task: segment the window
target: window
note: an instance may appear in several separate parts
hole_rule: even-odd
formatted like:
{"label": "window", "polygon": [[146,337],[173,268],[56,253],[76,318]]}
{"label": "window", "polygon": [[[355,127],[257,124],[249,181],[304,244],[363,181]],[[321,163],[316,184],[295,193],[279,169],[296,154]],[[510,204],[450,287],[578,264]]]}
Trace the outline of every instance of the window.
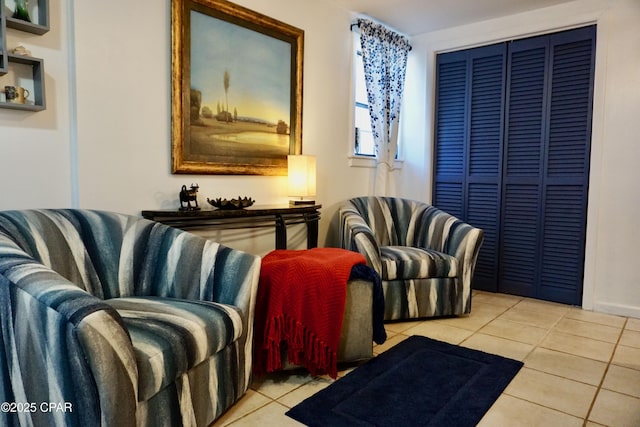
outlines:
{"label": "window", "polygon": [[[351,166],[374,167],[379,162],[387,162],[391,160],[395,167],[401,167],[401,160],[399,160],[400,144],[397,138],[386,142],[396,148],[392,159],[387,159],[389,150],[384,147],[384,151],[378,152],[371,124],[371,115],[365,78],[364,59],[361,47],[361,33],[357,30],[352,32],[353,68],[353,121]],[[410,48],[408,41],[404,37],[383,28],[380,31],[393,41],[383,42],[382,38],[377,41],[379,45],[372,54],[372,75],[385,75],[379,78],[381,82],[374,82],[374,91],[378,91],[376,98],[386,100],[388,107],[393,106],[393,111],[387,111],[386,119],[381,116],[380,121],[385,121],[387,130],[392,130],[396,135],[399,117],[398,107],[402,96],[391,89],[391,85],[403,86],[406,63],[406,56]],[[388,135],[385,140],[391,139],[393,135]],[[393,62],[393,66],[389,68],[388,62]],[[385,111],[375,112],[382,115]]]}
{"label": "window", "polygon": [[354,75],[355,97],[354,122],[355,126],[354,137],[354,155],[375,157],[375,146],[372,132],[364,73],[362,54],[359,47],[359,37],[354,37]]}

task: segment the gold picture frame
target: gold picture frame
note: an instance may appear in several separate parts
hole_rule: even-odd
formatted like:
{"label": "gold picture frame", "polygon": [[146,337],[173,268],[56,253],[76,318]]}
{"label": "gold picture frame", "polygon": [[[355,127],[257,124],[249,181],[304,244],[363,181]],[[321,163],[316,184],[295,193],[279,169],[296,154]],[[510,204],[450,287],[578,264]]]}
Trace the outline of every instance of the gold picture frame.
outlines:
{"label": "gold picture frame", "polygon": [[302,153],[302,72],[304,31],[297,28],[225,0],[171,0],[172,12],[172,173],[179,174],[287,175],[287,155]]}

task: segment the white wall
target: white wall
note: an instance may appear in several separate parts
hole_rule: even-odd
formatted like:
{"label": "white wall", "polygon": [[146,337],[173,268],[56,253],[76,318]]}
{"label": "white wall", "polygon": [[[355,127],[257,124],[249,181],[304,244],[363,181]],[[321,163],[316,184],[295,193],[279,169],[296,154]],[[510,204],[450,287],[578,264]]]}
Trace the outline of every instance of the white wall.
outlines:
{"label": "white wall", "polygon": [[[7,46],[10,50],[21,44],[28,48],[34,57],[44,58],[45,81],[47,110],[39,112],[29,112],[5,109],[0,109],[0,209],[17,209],[41,207],[68,207],[71,202],[71,172],[69,126],[69,107],[70,109],[67,36],[66,2],[53,1],[50,6],[51,31],[42,36],[35,35],[7,28]],[[0,87],[17,84],[12,75],[0,76]]]}
{"label": "white wall", "polygon": [[427,68],[427,56],[422,37],[411,39],[412,49],[408,56],[407,69],[400,122],[400,140],[402,155],[404,162],[402,170],[397,175],[398,187],[397,196],[429,202],[431,201],[431,168],[432,164],[431,155],[431,116],[427,111],[429,102],[428,93],[429,84],[433,81],[424,78],[428,75]]}
{"label": "white wall", "polygon": [[[200,204],[206,204],[206,197],[250,196],[257,200],[257,204],[289,203],[286,193],[286,177],[175,175],[170,173],[171,132],[170,113],[170,0],[148,0],[128,1],[83,0],[74,2],[78,106],[79,201],[81,207],[107,209],[137,214],[141,209],[172,209],[178,206],[177,196],[181,185],[196,182],[200,185]],[[349,121],[350,107],[348,100],[351,89],[349,32],[350,16],[348,12],[337,8],[330,2],[283,0],[275,1],[243,0],[236,3],[305,30],[303,86],[303,153],[318,156],[318,202],[323,204],[320,234],[322,243],[329,220],[340,200],[367,192],[368,170],[348,167],[347,146],[351,133]],[[213,234],[228,244],[262,254],[274,247],[271,231]],[[254,242],[256,235],[264,242]]]}
{"label": "white wall", "polygon": [[435,56],[438,52],[455,50],[554,31],[592,23],[597,23],[596,63],[592,145],[583,303],[584,308],[631,316],[640,317],[640,270],[636,265],[640,256],[640,228],[637,224],[640,213],[640,194],[638,190],[640,151],[638,140],[640,133],[640,28],[640,3],[636,0],[579,0],[567,4],[412,37],[416,57],[415,62],[424,66],[427,84],[423,94],[424,115],[424,127],[416,122],[413,138],[423,146],[424,168],[422,181],[431,183],[431,154],[433,143],[432,124],[434,93]]}
{"label": "white wall", "polygon": [[[173,209],[178,207],[178,191],[183,184],[200,183],[200,205],[207,206],[206,197],[251,196],[260,204],[287,203],[286,177],[173,175],[170,171],[171,133],[170,93],[171,65],[170,42],[170,0],[113,0],[62,0],[51,3],[51,31],[40,37],[9,30],[10,47],[21,41],[37,56],[45,58],[48,109],[42,112],[28,113],[0,109],[0,209],[52,207],[75,207],[101,209],[137,214],[144,209]],[[318,156],[318,202],[323,204],[319,239],[323,243],[329,221],[341,200],[369,192],[370,169],[349,167],[347,156],[351,135],[350,108],[351,86],[350,13],[329,2],[282,0],[266,2],[258,0],[241,0],[236,3],[305,30],[303,85],[303,153]],[[207,234],[232,246],[262,254],[273,248],[273,233],[268,230]],[[302,226],[290,231],[290,247],[304,246],[304,230]]]}

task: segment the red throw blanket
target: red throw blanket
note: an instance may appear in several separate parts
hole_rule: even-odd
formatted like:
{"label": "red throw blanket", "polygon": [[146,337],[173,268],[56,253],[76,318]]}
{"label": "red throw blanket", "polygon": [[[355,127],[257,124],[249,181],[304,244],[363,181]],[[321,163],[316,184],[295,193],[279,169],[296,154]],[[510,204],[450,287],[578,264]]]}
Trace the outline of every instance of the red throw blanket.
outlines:
{"label": "red throw blanket", "polygon": [[354,265],[367,263],[361,254],[337,248],[317,248],[308,250],[275,250],[264,256],[262,263],[255,313],[254,360],[254,373],[258,375],[282,369],[281,344],[286,344],[288,361],[303,366],[313,375],[328,373],[332,378],[337,378],[337,352],[339,344],[346,297],[346,284]]}

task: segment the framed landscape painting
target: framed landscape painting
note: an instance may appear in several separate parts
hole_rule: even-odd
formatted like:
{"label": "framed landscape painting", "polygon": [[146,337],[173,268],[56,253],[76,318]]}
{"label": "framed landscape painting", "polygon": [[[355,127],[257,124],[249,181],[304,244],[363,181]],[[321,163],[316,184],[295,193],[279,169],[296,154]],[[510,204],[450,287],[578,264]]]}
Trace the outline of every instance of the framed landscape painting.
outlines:
{"label": "framed landscape painting", "polygon": [[287,154],[301,154],[301,147],[303,31],[294,27],[227,1],[219,0],[172,0],[172,173],[270,175],[287,175]]}

